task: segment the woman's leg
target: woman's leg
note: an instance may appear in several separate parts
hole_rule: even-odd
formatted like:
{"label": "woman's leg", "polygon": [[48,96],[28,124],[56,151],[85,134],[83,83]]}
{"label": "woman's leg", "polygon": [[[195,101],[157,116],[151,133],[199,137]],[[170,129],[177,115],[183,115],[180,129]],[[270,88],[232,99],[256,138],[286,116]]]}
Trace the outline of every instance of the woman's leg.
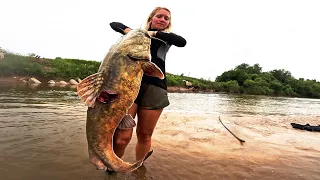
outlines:
{"label": "woman's leg", "polygon": [[[124,155],[125,149],[129,143],[132,137],[133,129],[133,128],[129,129],[116,129],[113,139],[113,149],[116,155],[120,158]],[[128,112],[133,118],[134,119],[137,112],[138,105],[134,103],[129,109]]]}
{"label": "woman's leg", "polygon": [[138,120],[136,132],[138,141],[136,147],[136,160],[139,160],[145,157],[146,154],[150,151],[151,145],[151,138],[156,125],[159,118],[163,110],[163,109],[152,110],[140,108],[139,107],[137,112],[138,116]]}

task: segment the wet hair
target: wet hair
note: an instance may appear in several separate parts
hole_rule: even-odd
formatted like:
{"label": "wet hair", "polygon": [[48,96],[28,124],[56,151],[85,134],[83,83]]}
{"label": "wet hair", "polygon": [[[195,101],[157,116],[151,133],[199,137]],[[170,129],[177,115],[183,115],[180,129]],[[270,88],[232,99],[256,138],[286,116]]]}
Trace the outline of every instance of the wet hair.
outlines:
{"label": "wet hair", "polygon": [[168,28],[166,28],[163,30],[161,31],[170,32],[171,26],[172,26],[171,19],[171,13],[169,9],[164,7],[155,7],[154,9],[149,15],[148,19],[146,20],[146,24],[145,29],[148,30],[149,30],[151,24],[150,23],[152,19],[156,14],[158,11],[162,9],[168,11],[170,15],[169,19],[169,23],[167,27]]}

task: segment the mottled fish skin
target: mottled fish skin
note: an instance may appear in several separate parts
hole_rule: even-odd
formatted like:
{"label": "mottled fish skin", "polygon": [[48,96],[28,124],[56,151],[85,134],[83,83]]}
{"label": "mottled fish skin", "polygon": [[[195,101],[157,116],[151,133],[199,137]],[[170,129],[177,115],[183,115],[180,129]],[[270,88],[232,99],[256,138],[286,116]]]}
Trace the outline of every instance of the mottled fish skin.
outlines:
{"label": "mottled fish skin", "polygon": [[[113,135],[115,130],[122,119],[127,112],[127,110],[132,104],[138,92],[136,89],[139,89],[141,80],[143,73],[141,66],[141,62],[134,62],[127,57],[121,56],[117,60],[117,62],[112,61],[114,67],[114,71],[109,73],[110,81],[105,80],[106,87],[110,87],[119,94],[120,97],[115,102],[110,104],[96,103],[94,107],[92,108],[89,107],[87,113],[87,121],[86,128],[87,138],[89,149],[94,152],[96,156],[100,157],[106,166],[116,171],[120,172],[125,171],[133,166],[128,163],[124,163],[122,160],[115,156],[113,149]],[[130,62],[131,66],[121,65],[119,64],[125,64]],[[138,163],[135,167],[139,167],[142,164]]]}
{"label": "mottled fish skin", "polygon": [[[144,72],[143,68],[146,67],[145,63],[151,63],[150,48],[151,39],[146,30],[139,29],[137,30],[132,30],[121,39],[118,43],[113,45],[110,49],[104,60],[100,66],[97,74],[88,77],[78,84],[78,95],[82,97],[82,101],[87,102],[88,108],[87,113],[86,130],[88,146],[89,156],[98,158],[105,166],[117,172],[129,172],[133,171],[142,165],[144,158],[132,164],[124,161],[117,156],[116,155],[113,150],[113,136],[116,129],[123,118],[127,113],[127,111],[133,103],[138,94],[142,77]],[[113,102],[104,103],[97,100],[101,95],[102,92],[114,92],[117,97]],[[159,68],[158,77],[163,79],[163,74]]]}

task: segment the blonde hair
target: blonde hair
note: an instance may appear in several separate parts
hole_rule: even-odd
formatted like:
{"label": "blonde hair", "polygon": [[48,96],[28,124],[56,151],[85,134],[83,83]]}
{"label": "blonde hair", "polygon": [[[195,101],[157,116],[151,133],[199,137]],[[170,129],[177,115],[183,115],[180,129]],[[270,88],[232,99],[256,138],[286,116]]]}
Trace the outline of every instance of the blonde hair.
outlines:
{"label": "blonde hair", "polygon": [[145,29],[148,30],[149,30],[151,24],[150,24],[152,19],[158,11],[162,9],[168,11],[170,15],[169,19],[169,23],[167,27],[168,28],[166,28],[163,30],[161,31],[170,32],[171,26],[172,26],[171,19],[171,13],[169,9],[164,7],[155,7],[154,9],[149,15],[148,19],[146,21]]}

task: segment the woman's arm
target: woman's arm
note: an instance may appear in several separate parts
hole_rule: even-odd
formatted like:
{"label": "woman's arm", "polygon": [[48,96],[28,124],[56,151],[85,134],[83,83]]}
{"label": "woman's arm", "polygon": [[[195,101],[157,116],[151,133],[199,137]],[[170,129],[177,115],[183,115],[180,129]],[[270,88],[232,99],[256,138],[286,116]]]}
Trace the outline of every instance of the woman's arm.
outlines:
{"label": "woman's arm", "polygon": [[168,33],[160,31],[156,31],[158,32],[155,32],[155,37],[156,37],[169,43],[170,44],[174,45],[178,47],[184,47],[186,45],[186,41],[183,37],[178,35],[174,33]]}
{"label": "woman's arm", "polygon": [[124,35],[125,34],[127,33],[132,29],[128,27],[121,23],[117,22],[111,22],[110,24],[111,28],[117,32],[118,32]]}
{"label": "woman's arm", "polygon": [[[153,36],[165,41],[170,44],[174,45],[178,47],[183,47],[186,45],[186,41],[183,37],[178,35],[174,33],[168,33],[160,31],[149,31],[149,35],[150,33],[152,37]],[[127,33],[132,29],[119,22],[111,22],[110,24],[111,28],[117,32],[118,32],[124,35],[125,34]]]}

